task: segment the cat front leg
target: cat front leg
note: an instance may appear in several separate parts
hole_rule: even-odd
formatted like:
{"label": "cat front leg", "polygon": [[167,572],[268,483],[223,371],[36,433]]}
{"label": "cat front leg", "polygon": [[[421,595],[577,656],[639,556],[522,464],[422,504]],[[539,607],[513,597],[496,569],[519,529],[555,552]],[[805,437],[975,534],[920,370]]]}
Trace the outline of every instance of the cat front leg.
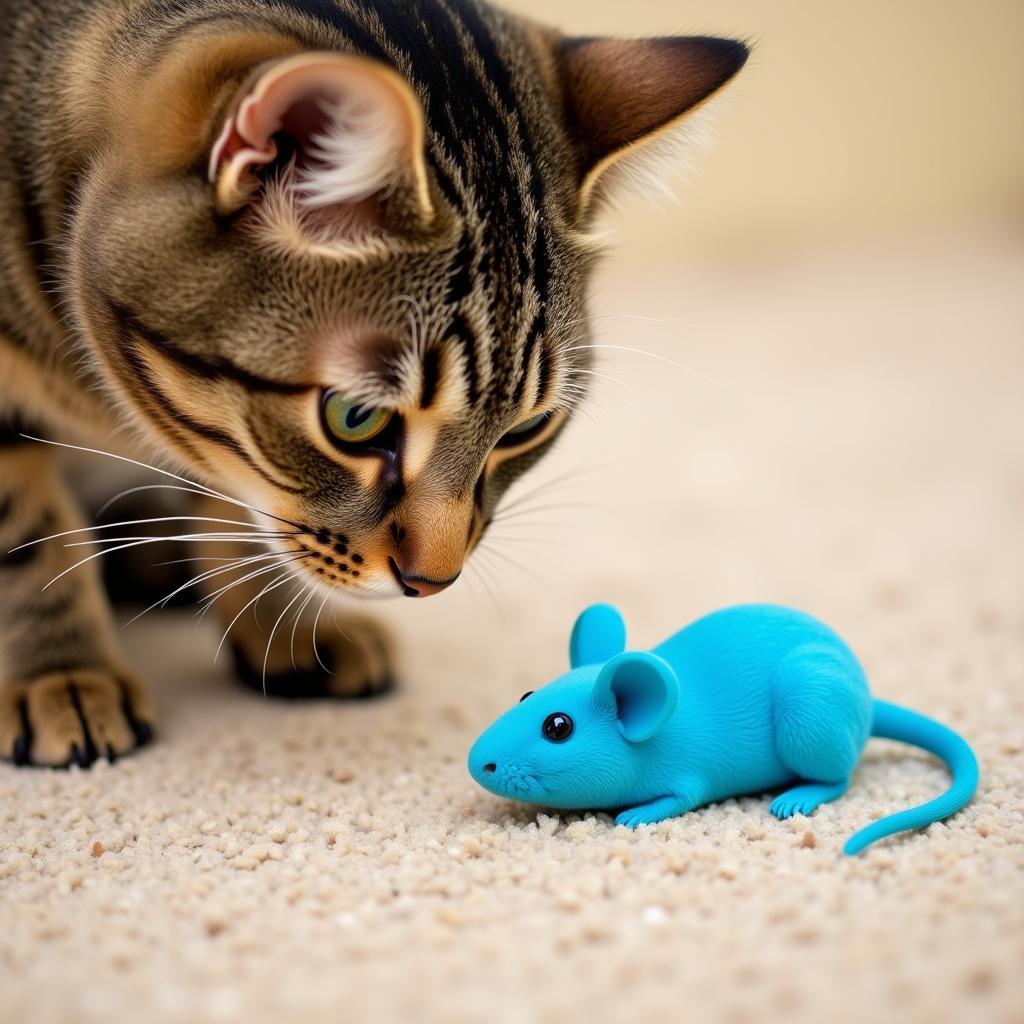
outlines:
{"label": "cat front leg", "polygon": [[111,619],[95,560],[72,568],[96,549],[66,544],[89,540],[88,533],[42,539],[83,528],[84,523],[59,476],[51,452],[14,436],[0,435],[0,757],[22,765],[86,767],[102,756],[112,760],[146,743],[152,736],[153,708],[143,685],[123,668],[114,640]]}

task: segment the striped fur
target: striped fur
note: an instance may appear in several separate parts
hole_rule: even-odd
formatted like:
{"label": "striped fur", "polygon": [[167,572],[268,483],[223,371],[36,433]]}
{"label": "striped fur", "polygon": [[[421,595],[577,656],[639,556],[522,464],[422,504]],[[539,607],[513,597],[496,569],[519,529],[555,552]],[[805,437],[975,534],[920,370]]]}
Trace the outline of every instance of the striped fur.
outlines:
{"label": "striped fur", "polygon": [[[258,523],[286,525],[275,549],[294,558],[300,580],[365,597],[411,592],[395,569],[413,579],[446,582],[457,575],[509,484],[548,449],[586,392],[588,351],[583,345],[587,280],[596,255],[590,234],[603,167],[677,125],[692,102],[717,89],[743,63],[744,47],[707,39],[686,45],[677,62],[687,101],[673,104],[674,73],[659,49],[641,103],[608,111],[599,66],[552,31],[471,0],[0,0],[0,106],[9,130],[0,158],[0,213],[0,416],[62,441],[143,453],[267,513]],[[53,673],[2,638],[13,702],[0,703],[0,753],[54,764],[96,744],[72,675],[82,667],[105,674],[87,703],[110,721],[111,753],[131,748],[136,686],[123,683],[91,565],[53,589],[54,607],[34,618],[39,648],[50,650],[69,623],[88,622],[105,654],[68,647],[61,660],[64,731],[24,718],[34,677]],[[235,161],[245,181],[221,179],[219,149],[245,146],[240,105],[286,62],[317,54],[381,78],[409,115],[399,135],[376,113],[334,102],[307,148],[281,154],[287,137],[275,135],[264,165]],[[330,443],[319,422],[320,401],[329,387],[369,406],[393,409],[400,437],[392,458],[367,455]],[[68,525],[70,503],[49,469],[36,501],[48,524]],[[542,431],[520,444],[497,444],[509,429],[541,412],[550,414]],[[4,470],[0,504],[16,502],[33,477]],[[47,571],[71,565],[67,551],[52,541],[43,546]],[[600,151],[588,142],[587,112],[607,126]],[[24,464],[23,445],[0,447],[0,468]],[[44,527],[41,519],[2,534],[7,542]],[[15,560],[15,590],[36,584]],[[264,639],[255,636],[244,655],[252,662]],[[31,455],[49,466],[50,451]]]}

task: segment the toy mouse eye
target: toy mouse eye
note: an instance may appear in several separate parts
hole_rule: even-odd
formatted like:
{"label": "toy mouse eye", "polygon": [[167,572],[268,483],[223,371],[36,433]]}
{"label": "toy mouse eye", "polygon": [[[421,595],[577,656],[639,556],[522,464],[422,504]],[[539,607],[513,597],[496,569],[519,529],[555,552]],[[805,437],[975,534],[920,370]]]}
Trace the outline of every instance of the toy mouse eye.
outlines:
{"label": "toy mouse eye", "polygon": [[524,693],[520,699],[520,703],[526,700],[530,696],[535,692],[531,690]]}
{"label": "toy mouse eye", "polygon": [[562,742],[568,739],[574,730],[573,720],[566,714],[559,712],[554,712],[544,720],[542,727],[543,735],[552,742]]}

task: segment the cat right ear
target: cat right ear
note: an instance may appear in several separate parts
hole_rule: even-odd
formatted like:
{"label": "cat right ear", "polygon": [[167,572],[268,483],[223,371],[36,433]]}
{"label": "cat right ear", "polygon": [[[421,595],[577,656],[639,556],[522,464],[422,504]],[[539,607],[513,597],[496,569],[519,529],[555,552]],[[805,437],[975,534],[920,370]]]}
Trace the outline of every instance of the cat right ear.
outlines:
{"label": "cat right ear", "polygon": [[721,38],[692,36],[639,39],[597,38],[562,38],[557,41],[556,53],[566,124],[576,152],[580,212],[586,214],[614,193],[619,186],[633,184],[646,191],[650,186],[664,190],[662,176],[670,176],[685,164],[695,113],[744,66],[750,51],[743,42]]}
{"label": "cat right ear", "polygon": [[331,53],[306,53],[276,61],[254,79],[228,114],[209,154],[208,173],[215,190],[217,210],[224,214],[234,213],[257,199],[271,172],[284,178],[284,186],[299,212],[346,234],[375,222],[380,197],[400,196],[420,227],[426,227],[434,217],[424,157],[424,114],[406,80],[385,64],[365,58]]}

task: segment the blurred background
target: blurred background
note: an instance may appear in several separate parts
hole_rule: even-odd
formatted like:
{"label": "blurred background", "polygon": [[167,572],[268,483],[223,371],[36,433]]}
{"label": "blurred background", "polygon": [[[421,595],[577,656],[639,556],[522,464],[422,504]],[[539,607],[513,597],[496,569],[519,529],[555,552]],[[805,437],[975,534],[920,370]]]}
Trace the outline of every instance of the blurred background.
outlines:
{"label": "blurred background", "polygon": [[843,0],[723,0],[681,3],[676,0],[632,0],[628,3],[595,3],[590,0],[508,0],[507,8],[552,23],[572,34],[706,34],[738,37],[754,43],[753,59],[722,97],[717,142],[685,187],[683,207],[669,217],[641,202],[631,202],[620,217],[630,243],[670,247],[676,254],[729,246],[827,243],[872,232],[997,220],[1020,228],[1024,214],[1024,134],[1019,123],[1024,106],[1024,4],[1017,0],[909,0],[848,3]]}

